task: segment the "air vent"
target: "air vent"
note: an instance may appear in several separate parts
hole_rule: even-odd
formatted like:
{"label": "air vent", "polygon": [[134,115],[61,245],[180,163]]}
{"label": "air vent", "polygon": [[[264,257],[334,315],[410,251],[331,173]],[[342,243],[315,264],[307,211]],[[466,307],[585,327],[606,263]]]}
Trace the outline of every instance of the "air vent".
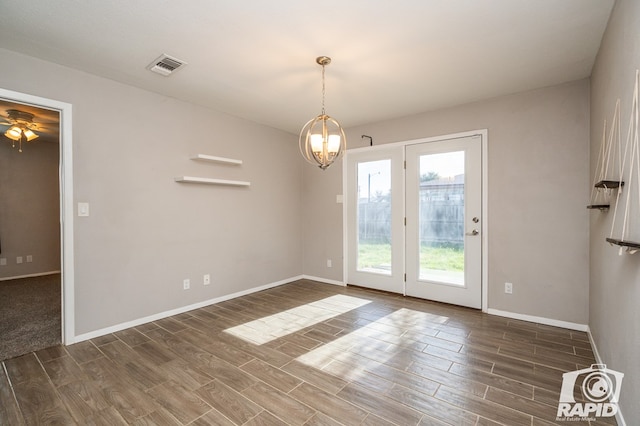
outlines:
{"label": "air vent", "polygon": [[149,65],[147,68],[148,69],[153,72],[160,74],[164,76],[168,76],[187,64],[185,62],[167,55],[163,54]]}

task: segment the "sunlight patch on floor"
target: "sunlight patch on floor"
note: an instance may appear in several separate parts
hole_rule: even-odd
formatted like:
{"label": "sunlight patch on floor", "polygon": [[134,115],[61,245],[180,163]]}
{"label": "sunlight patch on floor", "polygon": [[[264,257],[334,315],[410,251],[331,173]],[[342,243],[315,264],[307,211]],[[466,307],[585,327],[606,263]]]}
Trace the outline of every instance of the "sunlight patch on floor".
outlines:
{"label": "sunlight patch on floor", "polygon": [[354,331],[316,348],[300,356],[296,360],[309,366],[322,369],[332,362],[335,369],[338,364],[343,368],[342,374],[348,379],[358,376],[359,372],[366,367],[367,362],[372,360],[382,364],[387,361],[398,352],[386,350],[391,346],[397,346],[410,345],[416,341],[407,333],[407,329],[418,328],[422,325],[427,324],[434,326],[444,323],[450,318],[405,308],[401,308]]}
{"label": "sunlight patch on floor", "polygon": [[326,298],[249,322],[224,330],[227,333],[249,342],[261,345],[335,317],[372,302],[365,299],[343,295],[335,295]]}

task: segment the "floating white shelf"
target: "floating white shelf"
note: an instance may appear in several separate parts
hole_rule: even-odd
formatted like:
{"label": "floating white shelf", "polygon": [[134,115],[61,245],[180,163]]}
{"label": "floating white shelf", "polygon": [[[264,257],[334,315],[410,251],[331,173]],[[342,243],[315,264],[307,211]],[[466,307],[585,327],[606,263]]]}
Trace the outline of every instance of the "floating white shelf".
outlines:
{"label": "floating white shelf", "polygon": [[242,160],[233,159],[203,154],[197,154],[191,157],[191,159],[194,160],[206,161],[222,163],[240,165],[243,163]]}
{"label": "floating white shelf", "polygon": [[175,182],[186,183],[208,184],[215,185],[243,186],[250,186],[250,182],[244,181],[229,180],[209,178],[197,177],[185,176],[175,177]]}

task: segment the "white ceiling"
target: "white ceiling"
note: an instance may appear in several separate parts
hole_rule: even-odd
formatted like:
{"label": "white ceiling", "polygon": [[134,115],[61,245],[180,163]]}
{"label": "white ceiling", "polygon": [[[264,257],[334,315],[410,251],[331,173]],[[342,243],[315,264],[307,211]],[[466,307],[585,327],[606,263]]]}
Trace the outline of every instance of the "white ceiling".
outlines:
{"label": "white ceiling", "polygon": [[[334,60],[326,69],[326,111],[347,127],[431,110],[589,77],[614,0],[325,0],[133,0],[1,0],[0,5],[0,46],[12,50],[208,107],[294,133],[321,110],[321,67],[315,63],[316,56],[327,55]],[[147,71],[147,65],[164,52],[189,64],[168,78]]]}

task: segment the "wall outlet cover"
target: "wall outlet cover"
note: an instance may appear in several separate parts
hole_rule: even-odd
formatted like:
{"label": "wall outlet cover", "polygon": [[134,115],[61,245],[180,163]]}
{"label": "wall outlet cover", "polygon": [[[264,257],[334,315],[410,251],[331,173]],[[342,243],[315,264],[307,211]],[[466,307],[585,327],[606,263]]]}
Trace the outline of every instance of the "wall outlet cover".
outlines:
{"label": "wall outlet cover", "polygon": [[79,202],[78,205],[78,216],[81,217],[88,217],[89,215],[89,203],[85,202]]}
{"label": "wall outlet cover", "polygon": [[512,294],[513,292],[513,284],[509,282],[506,282],[505,285],[505,293],[508,294]]}

